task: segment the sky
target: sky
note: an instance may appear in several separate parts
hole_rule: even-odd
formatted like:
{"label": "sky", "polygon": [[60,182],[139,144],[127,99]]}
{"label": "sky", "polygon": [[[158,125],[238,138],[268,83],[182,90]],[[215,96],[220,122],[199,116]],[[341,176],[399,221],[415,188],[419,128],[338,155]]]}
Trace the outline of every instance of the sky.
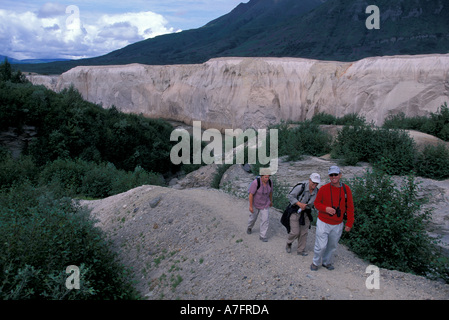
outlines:
{"label": "sky", "polygon": [[19,60],[53,58],[76,59],[100,56],[121,48],[133,43],[164,34],[201,27],[210,21],[228,13],[240,3],[247,3],[248,0],[116,0],[64,0],[52,2],[47,0],[0,0],[0,54]]}

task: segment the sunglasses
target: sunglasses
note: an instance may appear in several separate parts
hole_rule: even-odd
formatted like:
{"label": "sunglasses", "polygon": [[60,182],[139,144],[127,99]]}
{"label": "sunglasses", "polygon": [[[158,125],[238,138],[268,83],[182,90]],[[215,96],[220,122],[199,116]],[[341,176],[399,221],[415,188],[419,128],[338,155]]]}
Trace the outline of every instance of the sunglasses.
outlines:
{"label": "sunglasses", "polygon": [[336,173],[332,174],[329,174],[330,177],[335,177],[339,175],[340,174],[334,174]]}

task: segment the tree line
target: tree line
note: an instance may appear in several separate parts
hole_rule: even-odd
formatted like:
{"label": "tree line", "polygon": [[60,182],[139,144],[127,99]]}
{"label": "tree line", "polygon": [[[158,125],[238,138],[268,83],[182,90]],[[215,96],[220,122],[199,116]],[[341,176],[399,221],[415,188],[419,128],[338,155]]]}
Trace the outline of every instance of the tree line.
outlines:
{"label": "tree line", "polygon": [[[0,132],[14,132],[18,138],[26,126],[34,128],[35,134],[18,158],[14,158],[7,148],[0,146],[0,244],[0,299],[140,299],[132,284],[132,273],[119,262],[104,234],[95,224],[88,209],[80,206],[72,199],[85,198],[102,198],[125,191],[144,184],[161,185],[165,184],[163,176],[182,169],[168,161],[171,148],[170,134],[173,129],[167,122],[122,113],[114,107],[107,110],[98,105],[85,101],[75,89],[71,88],[56,93],[41,86],[35,86],[28,82],[22,72],[13,70],[6,60],[0,67]],[[64,285],[68,276],[65,272],[68,265],[76,265],[80,268],[81,290],[70,290]]]}

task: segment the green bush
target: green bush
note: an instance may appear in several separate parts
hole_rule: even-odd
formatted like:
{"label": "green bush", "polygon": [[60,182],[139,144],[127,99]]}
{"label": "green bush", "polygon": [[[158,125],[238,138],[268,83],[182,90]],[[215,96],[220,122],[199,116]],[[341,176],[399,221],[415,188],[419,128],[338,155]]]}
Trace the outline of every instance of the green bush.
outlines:
{"label": "green bush", "polygon": [[360,161],[367,161],[370,154],[370,144],[372,133],[372,129],[367,126],[344,126],[337,136],[333,145],[331,154],[332,158],[341,158],[344,165],[356,165]]}
{"label": "green bush", "polygon": [[78,159],[73,160],[67,159],[59,159],[49,163],[42,167],[37,167],[33,162],[31,156],[22,156],[18,159],[13,159],[10,154],[6,154],[0,157],[0,187],[6,190],[14,185],[29,182],[36,186],[47,186],[56,195],[61,197],[65,196],[83,198],[102,198],[121,193],[142,185],[165,185],[163,177],[159,174],[147,171],[140,167],[136,167],[135,170],[130,172],[117,169],[112,163],[103,163],[99,164]]}
{"label": "green bush", "polygon": [[366,119],[362,116],[359,115],[355,113],[347,114],[340,118],[338,118],[332,115],[322,112],[317,114],[312,117],[311,122],[320,125],[362,125],[366,123]]}
{"label": "green bush", "polygon": [[356,113],[351,113],[344,116],[340,118],[337,118],[336,123],[338,125],[350,125],[354,126],[358,125],[362,125],[366,124],[366,120],[365,117],[361,116]]}
{"label": "green bush", "polygon": [[430,145],[426,145],[422,152],[418,154],[416,166],[416,171],[418,175],[424,177],[439,180],[441,180],[449,178],[449,149],[443,144],[439,144],[435,146]]}
{"label": "green bush", "polygon": [[424,116],[406,117],[404,113],[388,116],[383,125],[384,128],[396,128],[414,130],[420,131],[437,137],[445,141],[449,141],[449,109],[446,102],[438,110],[436,113],[431,113],[428,117]]}
{"label": "green bush", "polygon": [[101,166],[95,166],[84,175],[82,179],[81,188],[81,193],[87,197],[92,198],[105,198],[112,194],[112,187],[113,181],[115,177],[110,174],[116,170],[116,169],[113,165],[108,163],[108,164]]}
{"label": "green bush", "polygon": [[406,115],[402,112],[396,115],[391,115],[386,118],[383,125],[383,128],[390,129],[400,129],[415,130],[420,131],[421,128],[428,119],[427,117],[418,116],[409,118],[405,116]]}
{"label": "green bush", "polygon": [[356,165],[359,161],[370,162],[375,166],[380,165],[387,169],[389,174],[407,174],[414,169],[414,165],[416,153],[416,146],[414,141],[405,131],[394,129],[373,128],[368,125],[363,125],[359,126],[345,126],[339,131],[331,153],[333,158],[341,159],[344,165]]}
{"label": "green bush", "polygon": [[127,191],[142,185],[162,185],[165,183],[161,175],[146,171],[140,167],[138,167],[132,172],[124,172],[126,171],[116,169],[114,165],[110,163],[106,163],[99,165],[93,165],[86,171],[81,183],[81,195],[90,198],[103,198]]}
{"label": "green bush", "polygon": [[88,170],[89,166],[87,162],[79,160],[58,159],[45,165],[39,175],[39,183],[42,185],[51,185],[54,191],[58,190],[58,193],[62,196],[75,196],[81,194],[82,182],[84,176]]}
{"label": "green bush", "polygon": [[21,182],[29,180],[34,180],[38,174],[39,169],[34,163],[31,157],[27,156],[22,156],[18,159],[14,160],[9,152],[5,152],[0,158],[0,188],[7,188],[11,187],[14,183]]}
{"label": "green bush", "polygon": [[355,209],[355,224],[353,229],[342,238],[351,250],[363,258],[380,267],[419,274],[426,275],[434,270],[439,256],[435,245],[436,243],[427,233],[429,222],[431,218],[431,212],[422,208],[425,200],[418,197],[418,185],[412,176],[403,179],[399,184],[395,184],[391,176],[380,170],[366,171],[364,176],[353,179],[350,183],[353,194]]}
{"label": "green bush", "polygon": [[95,198],[103,198],[127,191],[136,187],[147,184],[150,185],[164,185],[164,179],[158,174],[147,171],[140,167],[131,172],[117,169],[112,163],[104,163],[98,164],[78,159],[74,160],[64,159],[59,159],[46,165],[43,169],[38,178],[40,185],[47,185],[60,196],[65,196]]}
{"label": "green bush", "polygon": [[320,124],[325,125],[336,125],[337,121],[337,119],[335,116],[322,112],[320,112],[312,117],[311,122],[320,125]]}
{"label": "green bush", "polygon": [[[74,204],[70,198],[55,198],[47,188],[36,188],[27,182],[19,185],[15,185],[8,191],[0,193],[0,266],[0,299],[9,299],[138,299],[138,295],[131,285],[129,271],[119,264],[115,253],[111,251],[110,246],[101,230],[95,227],[88,210]],[[68,290],[64,284],[69,275],[65,273],[68,265],[77,265],[80,269],[80,290]]]}
{"label": "green bush", "polygon": [[272,129],[278,129],[278,148],[279,156],[287,155],[289,161],[301,160],[302,155],[321,156],[331,151],[331,136],[321,130],[318,125],[310,121],[306,121],[300,124],[292,125],[285,123],[283,123],[269,128]]}
{"label": "green bush", "polygon": [[287,206],[289,202],[287,196],[288,192],[290,191],[292,187],[280,181],[276,176],[272,176],[271,178],[273,182],[274,187],[273,188],[273,207],[283,211]]}
{"label": "green bush", "polygon": [[115,171],[116,179],[113,181],[112,186],[111,195],[122,193],[142,185],[152,185],[163,186],[165,185],[165,181],[162,175],[157,173],[147,171],[138,165],[133,172],[128,171],[126,172],[122,170]]}

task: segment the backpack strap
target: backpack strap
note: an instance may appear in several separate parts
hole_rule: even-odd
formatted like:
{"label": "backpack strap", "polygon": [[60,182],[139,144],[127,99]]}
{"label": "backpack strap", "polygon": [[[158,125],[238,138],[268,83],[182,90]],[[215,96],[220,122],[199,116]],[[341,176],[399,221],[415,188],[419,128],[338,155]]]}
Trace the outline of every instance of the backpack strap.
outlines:
{"label": "backpack strap", "polygon": [[[260,177],[258,177],[257,180],[257,188],[256,193],[260,187]],[[270,186],[271,187],[272,187],[272,183],[270,178],[268,181],[268,182]]]}
{"label": "backpack strap", "polygon": [[304,193],[305,189],[305,183],[301,182],[299,183],[298,183],[290,190],[289,195],[297,186],[302,185],[303,190],[299,193],[297,198],[299,202],[299,196]]}

